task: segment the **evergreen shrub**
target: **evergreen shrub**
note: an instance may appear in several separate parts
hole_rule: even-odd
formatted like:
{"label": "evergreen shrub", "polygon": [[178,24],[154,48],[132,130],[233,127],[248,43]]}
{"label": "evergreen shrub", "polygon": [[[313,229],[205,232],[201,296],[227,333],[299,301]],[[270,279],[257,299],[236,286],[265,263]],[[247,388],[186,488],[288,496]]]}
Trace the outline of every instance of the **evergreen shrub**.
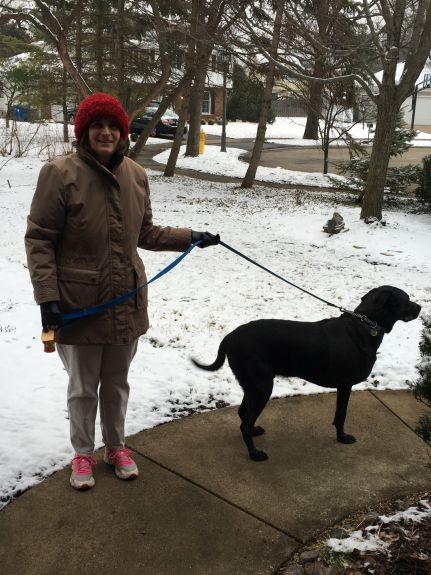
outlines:
{"label": "evergreen shrub", "polygon": [[424,204],[429,208],[431,208],[431,155],[423,157],[423,166],[420,172],[419,177],[419,185],[416,191],[416,195],[420,202]]}

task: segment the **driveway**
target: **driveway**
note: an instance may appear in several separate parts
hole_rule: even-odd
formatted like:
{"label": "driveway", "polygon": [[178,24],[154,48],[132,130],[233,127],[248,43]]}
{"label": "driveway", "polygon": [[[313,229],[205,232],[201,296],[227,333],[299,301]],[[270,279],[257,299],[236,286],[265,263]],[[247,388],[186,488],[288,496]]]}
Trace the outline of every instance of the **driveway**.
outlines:
{"label": "driveway", "polygon": [[[306,172],[323,172],[323,151],[315,146],[292,146],[288,144],[289,140],[286,140],[286,144],[273,143],[265,142],[259,165],[273,168],[278,167],[291,170]],[[431,139],[429,147],[413,147],[401,156],[390,159],[390,166],[404,166],[410,164],[422,165],[423,157],[431,154]],[[160,139],[160,145],[145,146],[138,160],[145,166],[155,169],[164,169],[161,165],[151,161],[152,157],[172,144],[172,139]],[[337,163],[349,160],[349,154],[348,149],[343,147],[331,147],[329,154],[329,172],[338,174]],[[244,149],[243,161],[249,161],[254,144],[254,139],[233,139],[227,138],[227,147]],[[220,146],[220,137],[212,135],[207,135],[206,144]]]}
{"label": "driveway", "polygon": [[[323,172],[323,151],[315,147],[297,147],[283,146],[285,147],[267,148],[262,151],[260,165],[267,167],[280,167],[285,169],[302,171],[307,172]],[[400,157],[392,158],[389,165],[399,167],[411,164],[422,165],[422,160],[424,156],[431,154],[431,142],[429,147],[416,147],[412,148],[406,152]],[[334,148],[329,149],[329,172],[338,174],[337,163],[349,160],[349,151],[345,148]],[[248,159],[249,155],[243,159]],[[231,147],[235,146],[232,142]]]}

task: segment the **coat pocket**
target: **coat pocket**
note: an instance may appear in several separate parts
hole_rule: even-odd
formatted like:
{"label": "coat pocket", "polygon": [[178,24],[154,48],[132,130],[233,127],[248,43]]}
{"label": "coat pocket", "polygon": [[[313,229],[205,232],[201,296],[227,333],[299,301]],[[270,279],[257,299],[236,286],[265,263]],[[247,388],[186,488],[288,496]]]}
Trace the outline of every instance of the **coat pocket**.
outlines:
{"label": "coat pocket", "polygon": [[90,307],[98,303],[99,287],[99,272],[96,270],[92,270],[63,267],[58,267],[58,283],[59,287],[61,308],[63,312],[67,312]]}
{"label": "coat pocket", "polygon": [[[135,282],[135,289],[147,283],[147,278],[143,261],[139,260],[134,262]],[[141,310],[147,308],[148,300],[148,289],[146,285],[138,291],[135,296],[135,304],[137,308]]]}

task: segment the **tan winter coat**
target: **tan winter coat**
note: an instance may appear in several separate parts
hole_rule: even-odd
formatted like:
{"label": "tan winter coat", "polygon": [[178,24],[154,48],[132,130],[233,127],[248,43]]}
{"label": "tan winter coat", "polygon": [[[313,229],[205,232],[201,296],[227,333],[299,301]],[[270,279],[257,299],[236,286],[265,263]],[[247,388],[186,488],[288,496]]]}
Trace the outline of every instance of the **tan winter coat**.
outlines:
{"label": "tan winter coat", "polygon": [[[87,152],[79,152],[45,164],[40,172],[36,190],[31,206],[25,240],[29,270],[37,303],[59,300],[61,309],[65,313],[108,301],[133,289],[147,281],[144,266],[137,252],[137,246],[151,250],[183,251],[191,245],[191,230],[187,228],[160,227],[153,224],[148,181],[145,170],[131,159],[124,157],[113,169],[112,173]],[[147,331],[149,325],[147,311],[147,289],[145,288],[126,302],[95,315],[75,321],[57,331],[56,340],[65,344],[126,344]]]}

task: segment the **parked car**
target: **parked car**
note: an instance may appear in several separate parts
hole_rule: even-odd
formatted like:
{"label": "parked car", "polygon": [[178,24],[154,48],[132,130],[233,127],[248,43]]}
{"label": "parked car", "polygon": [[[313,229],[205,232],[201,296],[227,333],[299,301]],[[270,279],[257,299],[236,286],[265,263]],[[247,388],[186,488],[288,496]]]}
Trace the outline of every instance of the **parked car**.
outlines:
{"label": "parked car", "polygon": [[[150,135],[153,137],[157,137],[163,135],[175,135],[178,123],[179,117],[176,113],[171,110],[166,110],[162,117],[153,129]],[[152,107],[148,107],[143,115],[135,118],[132,122],[130,127],[131,139],[135,140],[156,113],[157,108]],[[188,132],[187,125],[184,128],[184,134]]]}

